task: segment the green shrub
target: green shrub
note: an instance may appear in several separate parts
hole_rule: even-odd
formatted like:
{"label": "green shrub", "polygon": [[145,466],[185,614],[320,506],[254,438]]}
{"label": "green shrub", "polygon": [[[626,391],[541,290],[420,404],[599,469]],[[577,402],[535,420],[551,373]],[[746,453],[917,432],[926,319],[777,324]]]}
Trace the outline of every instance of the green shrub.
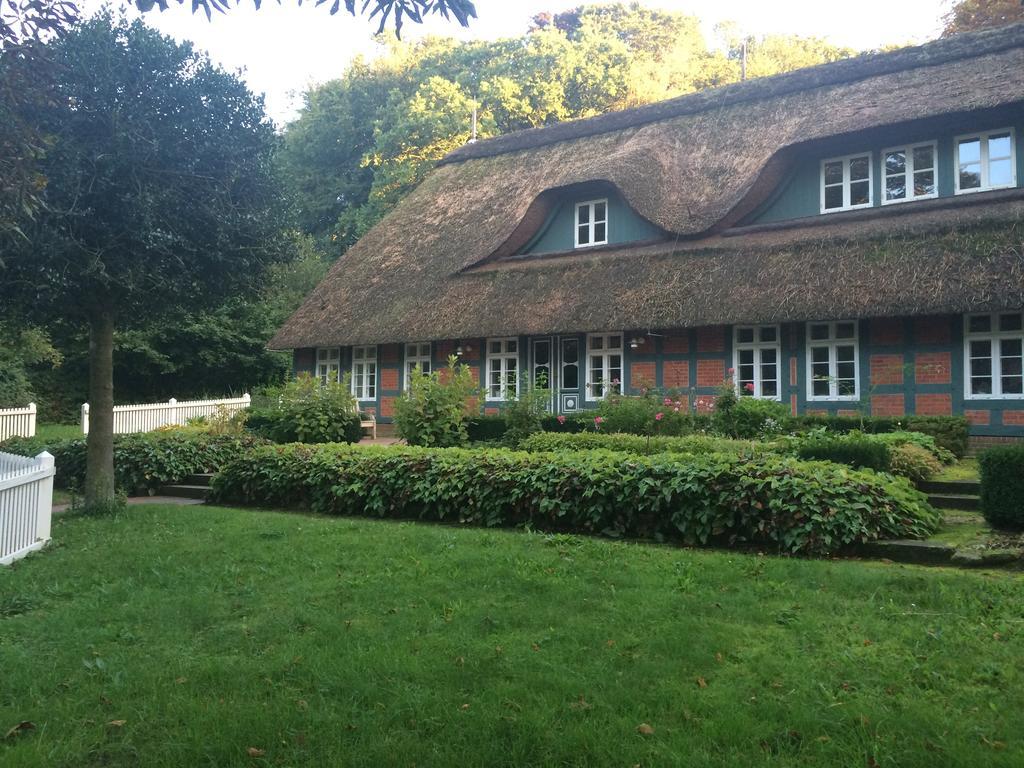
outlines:
{"label": "green shrub", "polygon": [[536,529],[661,538],[697,544],[713,543],[759,546],[792,553],[827,554],[847,545],[887,537],[924,537],[935,529],[938,517],[925,498],[904,479],[823,463],[803,463],[790,458],[763,456],[753,460],[721,454],[690,457],[685,462],[666,455],[640,457],[602,451],[567,453],[531,453],[502,450],[440,450],[416,448],[290,445],[256,449],[231,462],[214,478],[213,495],[217,501],[276,506],[305,505],[320,513],[440,520],[489,526],[529,526]]}
{"label": "green shrub", "polygon": [[958,458],[962,458],[968,450],[969,423],[965,417],[956,416],[857,417],[839,416],[834,414],[818,415],[789,416],[784,423],[784,431],[803,432],[821,428],[834,433],[845,433],[857,431],[873,434],[879,434],[905,430],[923,433],[932,436],[939,446],[951,452]]}
{"label": "green shrub", "polygon": [[[751,397],[740,397],[731,408],[730,416],[732,435],[744,439],[752,439],[762,436],[779,434],[783,427],[790,415],[790,409],[782,403],[774,400],[758,399]],[[718,404],[716,400],[716,409]]]}
{"label": "green shrub", "polygon": [[870,439],[884,443],[892,448],[910,444],[914,445],[926,451],[937,461],[941,464],[952,464],[957,460],[952,452],[937,444],[935,438],[928,434],[901,430],[897,431],[870,435]]}
{"label": "green shrub", "polygon": [[520,443],[522,449],[531,452],[565,452],[595,450],[607,450],[644,455],[651,455],[661,453],[702,454],[719,452],[750,455],[779,452],[775,444],[735,440],[702,435],[672,436],[640,436],[620,433],[610,434],[589,432],[578,434],[537,433]]}
{"label": "green shrub", "polygon": [[448,368],[428,374],[418,374],[411,377],[408,389],[395,402],[394,422],[397,434],[411,445],[443,447],[460,446],[468,441],[467,423],[472,398],[481,396],[468,365],[458,363],[458,359],[454,355],[448,358]]}
{"label": "green shrub", "polygon": [[573,414],[557,415],[549,414],[544,416],[541,421],[543,431],[559,433],[575,433],[584,432],[593,428],[593,416],[588,413],[571,413]]}
{"label": "green shrub", "polygon": [[957,458],[962,458],[966,455],[969,445],[969,431],[970,425],[965,416],[908,416],[905,421],[906,429],[929,435],[934,439],[937,445],[949,451]]}
{"label": "green shrub", "polygon": [[[185,428],[127,435],[114,435],[114,467],[117,488],[123,492],[152,491],[162,486],[180,481],[189,475],[216,471],[229,461],[258,446],[265,445],[266,441],[251,435],[215,435]],[[14,438],[0,444],[0,450],[21,455],[34,456],[46,449],[55,457],[55,484],[58,488],[79,489],[84,485],[86,458],[86,438],[44,441],[36,439]]]}
{"label": "green shrub", "polygon": [[516,445],[525,438],[542,430],[542,423],[551,399],[551,392],[546,386],[546,380],[536,384],[525,375],[521,378],[518,395],[509,387],[503,414],[507,428],[504,438],[510,445]]}
{"label": "green shrub", "polygon": [[995,527],[1014,529],[1024,529],[1024,444],[1011,444],[990,448],[979,456],[981,488],[981,510],[986,520]]}
{"label": "green shrub", "polygon": [[622,433],[638,435],[656,435],[675,436],[689,434],[711,428],[711,417],[707,415],[696,415],[691,413],[687,395],[661,394],[649,389],[644,394],[630,396],[618,394],[609,395],[598,404],[596,415],[602,419],[601,430],[611,433]]}
{"label": "green shrub", "polygon": [[941,471],[942,465],[930,451],[914,443],[906,443],[893,445],[890,449],[890,471],[894,474],[906,477],[913,482],[918,483],[929,480]]}
{"label": "green shrub", "polygon": [[256,435],[281,443],[296,442],[314,443],[335,442],[357,442],[363,437],[357,403],[352,394],[348,375],[340,382],[321,383],[318,379],[304,374],[280,387],[268,389],[261,398],[265,405],[251,410],[246,421],[247,428]]}
{"label": "green shrub", "polygon": [[479,415],[466,419],[466,426],[467,434],[469,442],[494,442],[503,440],[508,428],[504,415]]}
{"label": "green shrub", "polygon": [[833,435],[826,433],[816,433],[798,440],[795,445],[796,453],[801,459],[826,461],[885,472],[889,471],[891,463],[891,452],[889,446],[861,433],[855,432],[843,435]]}

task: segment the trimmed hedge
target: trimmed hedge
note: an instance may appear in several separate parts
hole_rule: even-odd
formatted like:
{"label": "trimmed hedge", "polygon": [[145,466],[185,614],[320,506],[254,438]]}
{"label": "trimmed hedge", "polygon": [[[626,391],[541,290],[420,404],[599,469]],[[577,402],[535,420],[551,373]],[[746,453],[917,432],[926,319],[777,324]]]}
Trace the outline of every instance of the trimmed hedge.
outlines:
{"label": "trimmed hedge", "polygon": [[497,441],[503,440],[508,429],[508,425],[503,415],[482,415],[468,419],[466,423],[467,434],[470,442]]}
{"label": "trimmed hedge", "polygon": [[891,464],[891,452],[889,446],[868,435],[836,435],[824,434],[796,442],[796,455],[803,459],[808,460],[828,461],[855,467],[871,469],[877,471],[889,471]]}
{"label": "trimmed hedge", "polygon": [[891,537],[924,537],[934,530],[939,519],[924,497],[905,480],[825,463],[803,463],[790,458],[766,456],[750,459],[724,454],[709,454],[682,461],[673,456],[629,457],[610,452],[536,453],[496,450],[382,448],[335,445],[297,445],[259,447],[232,460],[214,479],[213,496],[216,501],[287,507],[302,505],[321,513],[449,521],[490,526],[528,526],[539,529],[662,538],[693,544],[708,543],[754,545],[791,553],[823,555],[850,544]]}
{"label": "trimmed hedge", "polygon": [[987,521],[995,527],[1015,529],[1024,529],[1024,444],[1012,444],[990,448],[979,456],[981,489],[981,511]]}
{"label": "trimmed hedge", "polygon": [[553,451],[558,452],[568,452],[600,449],[644,455],[664,453],[689,454],[723,453],[748,454],[781,453],[780,449],[774,444],[697,435],[677,437],[654,436],[650,437],[619,433],[608,434],[592,432],[577,434],[538,433],[530,436],[521,443],[521,449],[531,452]]}
{"label": "trimmed hedge", "polygon": [[855,431],[877,434],[905,431],[923,433],[932,437],[939,446],[951,452],[958,458],[965,456],[968,450],[969,430],[969,423],[965,417],[955,416],[923,416],[885,417],[842,417],[834,415],[803,415],[789,418],[784,425],[785,431],[804,431],[818,427],[824,427],[827,431],[842,434]]}
{"label": "trimmed hedge", "polygon": [[[115,481],[118,489],[130,493],[155,490],[164,485],[175,483],[192,474],[214,472],[230,461],[256,447],[265,445],[267,441],[251,435],[217,435],[184,429],[114,436]],[[0,450],[21,455],[34,456],[46,449],[55,457],[55,485],[60,488],[79,489],[84,484],[86,459],[86,441],[84,437],[75,439],[46,441],[35,438],[13,438],[0,444]]]}

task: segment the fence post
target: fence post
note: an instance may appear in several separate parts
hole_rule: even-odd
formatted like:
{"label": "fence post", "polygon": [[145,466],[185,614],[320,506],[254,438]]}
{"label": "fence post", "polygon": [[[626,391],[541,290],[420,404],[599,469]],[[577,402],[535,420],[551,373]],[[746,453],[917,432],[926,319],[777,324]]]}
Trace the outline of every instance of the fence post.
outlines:
{"label": "fence post", "polygon": [[168,404],[170,408],[169,417],[170,415],[170,424],[174,425],[178,425],[178,415],[177,402],[176,398],[169,398]]}
{"label": "fence post", "polygon": [[243,408],[249,408],[251,404],[251,397],[249,393],[244,393],[242,397],[244,403]]}
{"label": "fence post", "polygon": [[30,402],[28,406],[29,415],[28,422],[27,437],[34,437],[36,431],[37,407],[34,402]]}
{"label": "fence post", "polygon": [[44,451],[36,457],[41,469],[49,470],[48,475],[40,481],[38,496],[37,524],[36,541],[44,541],[49,540],[51,535],[52,498],[54,479],[55,458],[48,452]]}
{"label": "fence post", "polygon": [[87,435],[89,432],[89,417],[90,407],[88,403],[83,403],[81,409],[81,425],[83,433]]}

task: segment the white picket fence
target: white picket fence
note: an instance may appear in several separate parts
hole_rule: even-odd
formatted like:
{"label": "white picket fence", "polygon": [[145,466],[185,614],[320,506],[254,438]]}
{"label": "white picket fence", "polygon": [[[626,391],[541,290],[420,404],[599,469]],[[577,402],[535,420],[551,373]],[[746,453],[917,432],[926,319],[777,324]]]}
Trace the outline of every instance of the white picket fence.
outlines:
{"label": "white picket fence", "polygon": [[0,452],[0,565],[6,565],[44,546],[50,538],[53,482],[55,472],[54,457],[45,451],[34,458],[29,458]]}
{"label": "white picket fence", "polygon": [[[172,397],[167,403],[122,405],[114,407],[114,434],[120,434],[152,431],[165,426],[186,424],[190,419],[202,416],[213,416],[221,409],[231,414],[247,408],[251,405],[251,396],[246,393],[238,398],[179,402]],[[81,410],[81,425],[84,435],[89,433],[89,403],[83,403]]]}
{"label": "white picket fence", "polygon": [[37,408],[35,403],[29,403],[27,407],[19,408],[0,409],[0,441],[14,436],[33,437],[36,430]]}

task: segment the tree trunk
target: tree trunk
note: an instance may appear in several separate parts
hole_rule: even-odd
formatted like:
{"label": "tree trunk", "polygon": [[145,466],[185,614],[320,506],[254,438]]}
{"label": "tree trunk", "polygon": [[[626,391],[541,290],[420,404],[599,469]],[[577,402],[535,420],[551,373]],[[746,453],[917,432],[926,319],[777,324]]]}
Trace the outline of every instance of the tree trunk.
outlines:
{"label": "tree trunk", "polygon": [[113,315],[109,310],[102,310],[93,314],[90,321],[89,360],[89,432],[87,440],[86,474],[84,492],[85,507],[110,505],[115,500],[115,488],[113,454],[113,335],[114,326]]}

